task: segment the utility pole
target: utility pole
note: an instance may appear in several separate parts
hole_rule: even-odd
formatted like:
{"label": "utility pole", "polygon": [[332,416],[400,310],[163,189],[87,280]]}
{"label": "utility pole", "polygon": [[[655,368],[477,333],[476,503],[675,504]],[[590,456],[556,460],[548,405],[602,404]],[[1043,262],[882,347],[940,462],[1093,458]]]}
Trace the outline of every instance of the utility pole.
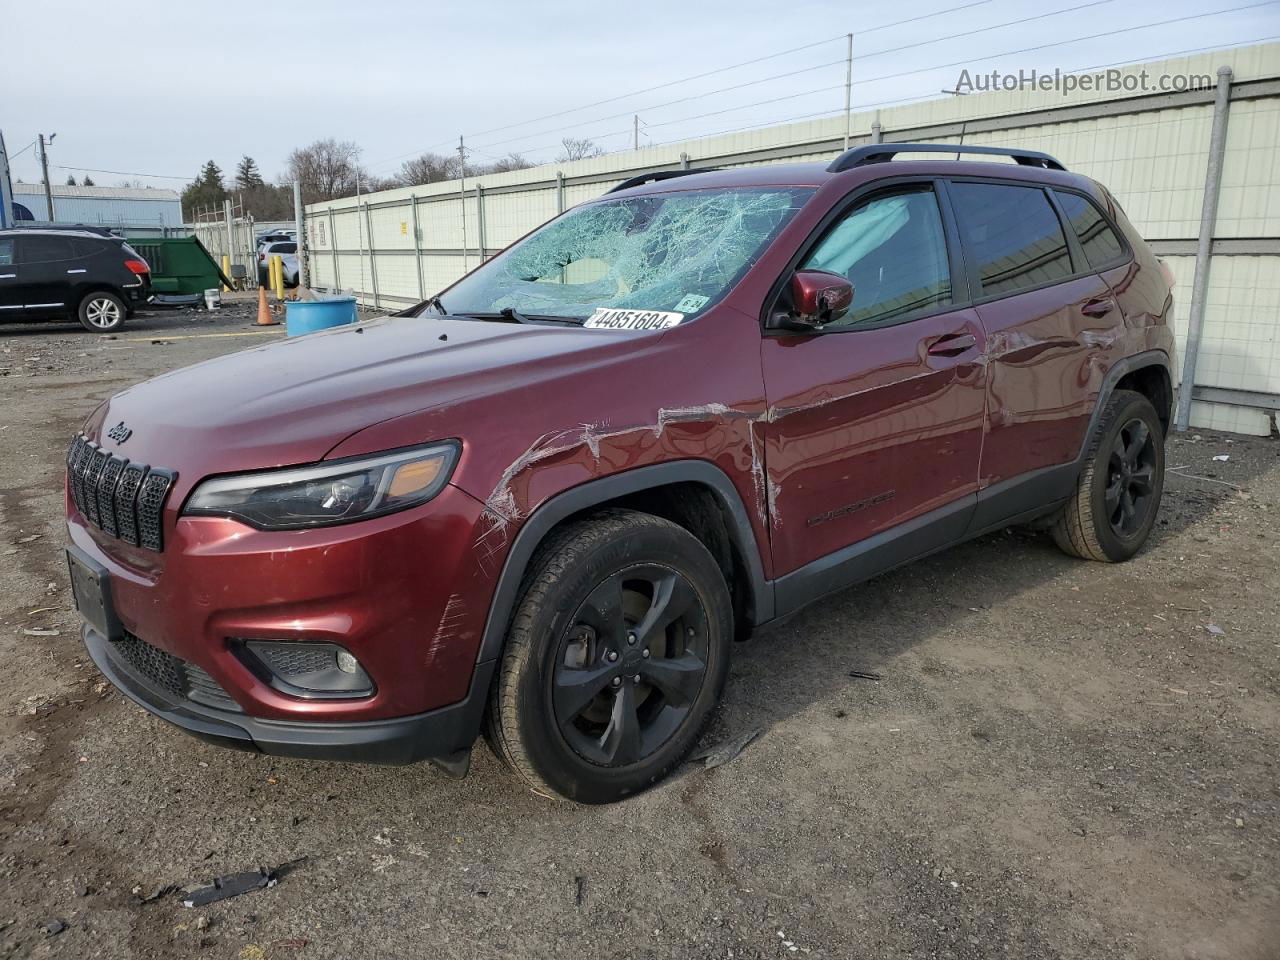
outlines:
{"label": "utility pole", "polygon": [[849,150],[851,135],[851,100],[852,78],[853,44],[853,36],[850,32],[847,37],[845,100],[845,118],[844,149]]}
{"label": "utility pole", "polygon": [[460,190],[459,194],[461,215],[461,226],[464,273],[469,272],[469,264],[466,234],[466,223],[465,208],[466,204],[465,181],[465,151],[463,135],[460,135],[459,140],[458,152],[460,163],[459,173],[460,183]]}
{"label": "utility pole", "polygon": [[[40,156],[43,174],[43,182],[46,199],[47,211],[47,218],[49,222],[54,222],[54,210],[49,175],[46,141],[42,132],[39,137]],[[56,136],[56,133],[50,135],[47,142],[51,144]]]}
{"label": "utility pole", "polygon": [[639,119],[638,114],[633,117],[633,149],[638,150],[639,148]]}

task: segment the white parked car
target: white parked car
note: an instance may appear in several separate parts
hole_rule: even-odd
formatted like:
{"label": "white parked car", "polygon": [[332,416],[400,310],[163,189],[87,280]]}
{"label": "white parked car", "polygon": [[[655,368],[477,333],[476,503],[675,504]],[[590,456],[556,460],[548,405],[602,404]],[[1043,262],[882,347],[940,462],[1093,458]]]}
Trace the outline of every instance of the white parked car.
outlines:
{"label": "white parked car", "polygon": [[266,285],[268,281],[269,259],[274,255],[281,255],[285,286],[292,287],[298,285],[299,269],[296,240],[271,242],[260,248],[258,255],[258,267],[259,285]]}

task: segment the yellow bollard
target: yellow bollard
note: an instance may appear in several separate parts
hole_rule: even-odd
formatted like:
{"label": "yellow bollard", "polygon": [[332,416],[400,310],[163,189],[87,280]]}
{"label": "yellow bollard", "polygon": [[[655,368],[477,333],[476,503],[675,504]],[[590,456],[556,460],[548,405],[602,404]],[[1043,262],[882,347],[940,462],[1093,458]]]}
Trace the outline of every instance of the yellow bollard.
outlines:
{"label": "yellow bollard", "polygon": [[[231,259],[229,255],[223,255],[221,259],[221,269],[223,276],[229,279],[231,272]],[[222,292],[230,292],[232,288],[223,283],[222,288]]]}
{"label": "yellow bollard", "polygon": [[284,281],[282,257],[277,254],[271,256],[272,278],[272,284],[276,296],[277,302],[283,302],[284,298]]}

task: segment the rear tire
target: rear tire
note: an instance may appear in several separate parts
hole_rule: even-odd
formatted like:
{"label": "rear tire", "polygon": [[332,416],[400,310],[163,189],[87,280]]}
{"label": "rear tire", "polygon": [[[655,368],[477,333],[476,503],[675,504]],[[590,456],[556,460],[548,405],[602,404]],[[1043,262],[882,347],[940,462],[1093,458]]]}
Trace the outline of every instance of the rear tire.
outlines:
{"label": "rear tire", "polygon": [[116,295],[107,291],[93,291],[85,296],[81,301],[77,311],[77,315],[82,325],[88,330],[95,333],[108,333],[117,330],[124,323],[128,313],[125,303]]}
{"label": "rear tire", "polygon": [[533,559],[512,622],[500,670],[491,692],[486,735],[498,756],[535,792],[589,804],[613,802],[647,788],[667,775],[693,748],[719,700],[727,674],[733,626],[731,597],[720,569],[706,547],[681,526],[648,514],[614,510],[571,524],[553,534]]}
{"label": "rear tire", "polygon": [[1111,395],[1095,430],[1080,478],[1068,504],[1056,518],[1051,529],[1056,544],[1070,556],[1103,562],[1120,562],[1130,558],[1144,545],[1156,520],[1163,489],[1165,465],[1164,430],[1155,409],[1146,397],[1134,391],[1118,390]]}

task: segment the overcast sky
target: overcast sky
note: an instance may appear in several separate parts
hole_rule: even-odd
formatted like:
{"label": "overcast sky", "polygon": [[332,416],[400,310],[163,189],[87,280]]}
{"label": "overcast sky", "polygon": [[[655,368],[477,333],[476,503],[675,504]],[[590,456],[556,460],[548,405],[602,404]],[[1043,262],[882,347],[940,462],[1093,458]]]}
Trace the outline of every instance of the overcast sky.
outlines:
{"label": "overcast sky", "polygon": [[[291,148],[327,136],[356,141],[371,172],[388,177],[406,155],[455,148],[461,133],[478,161],[516,151],[535,161],[553,160],[562,136],[590,136],[609,150],[630,146],[633,112],[642,119],[642,143],[661,143],[842,109],[846,32],[855,33],[854,107],[924,95],[955,86],[963,62],[974,72],[1026,68],[1072,70],[1280,37],[1280,1],[1224,13],[1258,0],[1050,0],[1033,4],[1011,0],[905,0],[891,5],[818,0],[707,2],[660,0],[615,5],[575,0],[454,4],[383,0],[208,5],[184,0],[120,6],[95,0],[44,0],[3,6],[4,55],[0,56],[0,123],[10,154],[17,154],[41,132],[58,134],[49,154],[55,183],[89,169],[100,186],[131,180],[179,189],[210,158],[230,174],[242,154],[253,156],[268,179],[277,177]],[[36,150],[28,149],[13,161],[14,178],[39,180]],[[632,96],[625,95],[746,61],[747,65]],[[880,30],[885,24],[948,10],[952,12]],[[1144,27],[1071,43],[1062,42],[1131,27]]]}

